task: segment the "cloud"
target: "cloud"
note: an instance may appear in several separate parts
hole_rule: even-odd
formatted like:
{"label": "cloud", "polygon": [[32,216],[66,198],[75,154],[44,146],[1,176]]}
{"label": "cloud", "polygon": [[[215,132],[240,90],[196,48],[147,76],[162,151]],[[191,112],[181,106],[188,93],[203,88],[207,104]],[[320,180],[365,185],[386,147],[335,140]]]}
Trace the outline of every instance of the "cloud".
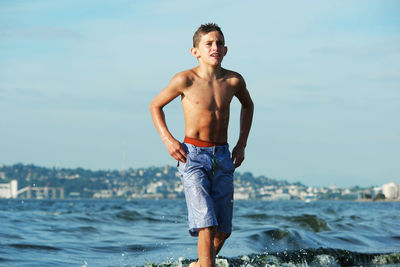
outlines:
{"label": "cloud", "polygon": [[123,95],[119,94],[112,96],[109,95],[105,96],[94,95],[88,96],[70,93],[58,93],[48,91],[45,93],[39,90],[27,88],[10,88],[0,87],[0,101],[6,103],[14,108],[22,106],[27,109],[39,109],[56,111],[57,110],[75,110],[86,111],[90,110],[105,111],[136,113],[146,111],[148,110],[143,108],[143,103],[151,102],[150,101],[149,97],[142,94],[136,94],[129,92],[123,92]]}
{"label": "cloud", "polygon": [[13,90],[17,95],[21,95],[27,97],[43,98],[47,96],[42,92],[38,90],[30,89],[17,88]]}
{"label": "cloud", "polygon": [[0,87],[0,95],[16,96],[29,97],[43,97],[46,95],[41,91],[33,89],[21,88],[12,88]]}
{"label": "cloud", "polygon": [[79,32],[72,30],[64,28],[53,26],[40,26],[22,27],[2,26],[0,29],[0,39],[5,40],[59,40],[72,39],[74,40],[83,38]]}
{"label": "cloud", "polygon": [[372,76],[372,78],[379,81],[400,82],[400,71],[381,71],[374,73]]}
{"label": "cloud", "polygon": [[375,34],[371,34],[367,35],[363,34],[350,34],[343,33],[332,37],[330,42],[326,41],[321,42],[318,47],[311,49],[310,53],[315,55],[353,57],[362,57],[366,58],[377,57],[400,56],[400,45],[399,47],[400,38],[390,36],[382,36]]}

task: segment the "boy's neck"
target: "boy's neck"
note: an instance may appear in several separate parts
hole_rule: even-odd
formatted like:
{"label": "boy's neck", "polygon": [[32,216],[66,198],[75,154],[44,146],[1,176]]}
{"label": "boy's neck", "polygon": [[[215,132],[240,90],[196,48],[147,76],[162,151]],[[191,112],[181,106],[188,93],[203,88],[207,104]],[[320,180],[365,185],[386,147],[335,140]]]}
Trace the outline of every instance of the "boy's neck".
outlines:
{"label": "boy's neck", "polygon": [[198,68],[197,66],[198,74],[199,76],[204,79],[209,80],[215,80],[221,78],[223,75],[223,69],[220,65],[216,66],[212,66],[203,64],[199,64]]}

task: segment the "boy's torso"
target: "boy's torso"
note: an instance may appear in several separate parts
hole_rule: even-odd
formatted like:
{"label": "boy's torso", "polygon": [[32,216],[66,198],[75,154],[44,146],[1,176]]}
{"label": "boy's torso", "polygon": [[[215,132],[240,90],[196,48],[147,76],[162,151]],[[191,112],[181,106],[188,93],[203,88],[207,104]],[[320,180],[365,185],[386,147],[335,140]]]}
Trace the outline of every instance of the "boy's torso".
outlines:
{"label": "boy's torso", "polygon": [[222,69],[222,75],[216,79],[212,80],[207,80],[200,77],[195,68],[182,73],[186,79],[186,86],[182,91],[182,103],[185,121],[185,135],[192,138],[196,138],[201,140],[215,142],[227,142],[227,132],[229,121],[229,112],[231,100],[236,93],[240,82],[240,75],[231,71]]}

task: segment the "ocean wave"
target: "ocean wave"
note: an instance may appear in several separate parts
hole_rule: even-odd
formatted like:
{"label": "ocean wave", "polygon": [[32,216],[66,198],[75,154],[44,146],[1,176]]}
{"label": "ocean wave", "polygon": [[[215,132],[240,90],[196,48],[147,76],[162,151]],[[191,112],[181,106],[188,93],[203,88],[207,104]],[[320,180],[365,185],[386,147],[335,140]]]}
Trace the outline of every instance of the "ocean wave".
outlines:
{"label": "ocean wave", "polygon": [[[294,251],[283,251],[272,253],[254,254],[228,258],[224,257],[218,257],[216,264],[217,267],[256,267],[260,266],[267,267],[309,267],[331,267],[354,266],[399,266],[400,262],[400,253],[396,252],[390,253],[360,253],[346,250],[327,248],[319,248],[317,249],[305,249]],[[177,260],[170,259],[160,263],[153,263],[149,262],[144,266],[148,267],[153,266],[162,267],[171,266],[169,267],[177,266],[185,267],[195,260],[180,258]]]}
{"label": "ocean wave", "polygon": [[[27,263],[33,266],[81,266],[84,260],[91,266],[140,266],[151,260],[157,266],[167,266],[161,264],[164,259],[175,258],[169,261],[178,264],[178,257],[193,258],[197,255],[196,240],[187,234],[187,215],[185,200],[138,200],[132,201],[116,200],[102,201],[98,200],[56,201],[20,200],[0,200],[0,242],[0,266],[20,266]],[[235,205],[232,236],[228,239],[221,253],[228,258],[220,258],[220,262],[226,262],[232,266],[276,266],[337,266],[400,265],[398,260],[400,251],[400,224],[398,212],[400,203],[315,202],[311,203],[293,202],[237,201]],[[182,265],[186,266],[186,261],[182,259]]]}
{"label": "ocean wave", "polygon": [[155,222],[173,222],[173,221],[170,217],[166,216],[155,216],[152,214],[143,214],[139,212],[131,210],[122,210],[124,211],[117,212],[115,215],[116,218],[123,220],[132,222],[134,221],[138,221]]}
{"label": "ocean wave", "polygon": [[37,250],[57,251],[60,250],[62,249],[57,247],[45,245],[30,244],[22,243],[16,243],[14,244],[9,244],[8,246],[19,249]]}
{"label": "ocean wave", "polygon": [[315,232],[328,231],[331,229],[328,227],[328,223],[323,219],[318,217],[318,216],[310,214],[301,214],[303,215],[289,217],[289,221],[290,220],[298,224],[303,227],[308,228]]}
{"label": "ocean wave", "polygon": [[[116,245],[112,245],[94,246],[90,246],[90,250],[94,252],[111,253],[132,252],[147,252],[157,250],[159,249],[159,247],[139,244],[132,244],[130,245],[122,246]],[[110,243],[115,243],[113,242],[112,242]]]}
{"label": "ocean wave", "polygon": [[134,221],[142,219],[143,217],[139,212],[135,211],[128,210],[124,210],[124,211],[119,212],[115,214],[115,216],[116,218],[128,221]]}

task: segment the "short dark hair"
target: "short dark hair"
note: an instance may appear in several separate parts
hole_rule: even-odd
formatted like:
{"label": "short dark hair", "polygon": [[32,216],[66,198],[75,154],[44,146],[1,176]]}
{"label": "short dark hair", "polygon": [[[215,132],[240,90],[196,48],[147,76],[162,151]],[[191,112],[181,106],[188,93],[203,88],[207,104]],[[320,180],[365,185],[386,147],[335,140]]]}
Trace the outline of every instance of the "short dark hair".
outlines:
{"label": "short dark hair", "polygon": [[224,36],[220,27],[215,23],[206,23],[208,24],[204,24],[200,25],[200,26],[194,34],[193,37],[193,47],[197,47],[198,46],[202,35],[206,34],[213,31],[218,31],[224,38]]}

